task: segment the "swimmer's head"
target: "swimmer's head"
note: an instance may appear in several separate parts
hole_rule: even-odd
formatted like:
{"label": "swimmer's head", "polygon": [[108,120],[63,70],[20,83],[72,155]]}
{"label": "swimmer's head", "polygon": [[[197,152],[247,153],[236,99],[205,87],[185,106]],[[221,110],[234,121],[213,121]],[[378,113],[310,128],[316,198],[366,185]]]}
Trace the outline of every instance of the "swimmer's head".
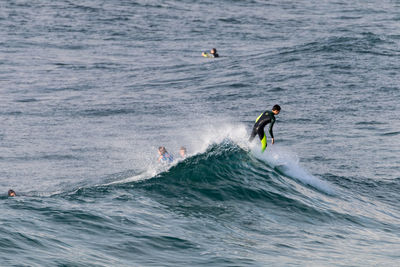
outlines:
{"label": "swimmer's head", "polygon": [[186,155],[186,148],[182,146],[179,151],[179,152],[181,156],[181,157],[185,157]]}
{"label": "swimmer's head", "polygon": [[162,146],[161,145],[158,149],[158,153],[161,155],[162,155],[166,152],[166,148]]}
{"label": "swimmer's head", "polygon": [[16,195],[15,191],[11,189],[8,191],[8,196],[11,197],[15,197]]}
{"label": "swimmer's head", "polygon": [[210,52],[212,53],[210,54],[216,54],[217,52],[216,48],[212,48]]}

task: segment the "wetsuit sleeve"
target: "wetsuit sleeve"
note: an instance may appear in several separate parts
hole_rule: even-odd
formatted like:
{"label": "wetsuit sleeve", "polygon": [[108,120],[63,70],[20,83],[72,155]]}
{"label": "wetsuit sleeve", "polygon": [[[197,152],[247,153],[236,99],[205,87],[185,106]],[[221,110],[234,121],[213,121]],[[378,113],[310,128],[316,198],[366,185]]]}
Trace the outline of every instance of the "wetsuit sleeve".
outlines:
{"label": "wetsuit sleeve", "polygon": [[275,120],[272,120],[269,127],[269,133],[272,139],[273,137],[274,139],[273,130],[273,126],[275,122]]}

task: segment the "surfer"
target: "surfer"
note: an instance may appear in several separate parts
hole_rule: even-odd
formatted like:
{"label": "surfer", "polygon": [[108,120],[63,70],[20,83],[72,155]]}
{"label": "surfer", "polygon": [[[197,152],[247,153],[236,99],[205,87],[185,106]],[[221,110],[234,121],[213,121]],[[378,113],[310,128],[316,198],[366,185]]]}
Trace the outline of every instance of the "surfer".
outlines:
{"label": "surfer", "polygon": [[15,191],[11,189],[8,191],[8,196],[11,197],[15,197],[16,195]]}
{"label": "surfer", "polygon": [[271,112],[268,110],[263,113],[257,118],[252,131],[251,135],[249,139],[249,142],[253,141],[253,140],[258,133],[261,142],[262,148],[262,152],[264,152],[267,146],[267,142],[266,137],[264,130],[264,128],[269,122],[270,124],[269,129],[269,133],[272,139],[271,143],[274,144],[273,126],[275,122],[275,115],[279,115],[281,108],[279,105],[274,105]]}
{"label": "surfer", "polygon": [[159,156],[158,161],[161,162],[171,163],[173,160],[173,156],[169,154],[164,146],[160,146],[158,150]]}
{"label": "surfer", "polygon": [[216,48],[212,48],[210,51],[210,53],[204,52],[202,52],[202,56],[208,58],[215,58],[220,56],[218,54]]}

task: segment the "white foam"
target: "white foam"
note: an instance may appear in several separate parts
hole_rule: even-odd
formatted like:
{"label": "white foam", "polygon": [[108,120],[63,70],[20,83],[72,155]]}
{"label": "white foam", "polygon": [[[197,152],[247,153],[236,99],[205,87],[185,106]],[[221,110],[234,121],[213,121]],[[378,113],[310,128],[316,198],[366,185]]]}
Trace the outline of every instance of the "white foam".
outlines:
{"label": "white foam", "polygon": [[136,182],[142,180],[148,179],[152,177],[153,177],[159,173],[155,170],[150,169],[146,171],[137,175],[132,176],[124,179],[115,181],[105,184],[104,185],[122,184],[132,182]]}
{"label": "white foam", "polygon": [[[215,123],[204,124],[196,129],[192,129],[192,131],[181,132],[181,138],[176,139],[168,145],[176,151],[183,142],[187,148],[190,156],[205,152],[210,145],[222,143],[225,139],[229,139],[239,146],[246,150],[251,150],[253,155],[269,164],[284,174],[303,183],[311,186],[328,194],[335,195],[334,191],[331,185],[310,174],[300,165],[298,156],[294,153],[283,147],[278,144],[271,145],[269,144],[265,153],[261,153],[260,148],[260,144],[255,140],[251,143],[248,142],[248,132],[245,125],[241,124],[225,123]],[[155,156],[143,157],[142,164],[144,170],[138,175],[114,182],[115,183],[121,183],[144,180],[151,178],[175,165],[179,162],[179,158],[171,164],[163,165],[157,162]],[[156,151],[155,147],[149,149]]]}
{"label": "white foam", "polygon": [[202,131],[195,143],[194,146],[196,149],[196,153],[203,153],[210,145],[222,143],[225,139],[229,139],[238,145],[242,147],[246,147],[247,145],[245,141],[243,141],[247,139],[247,133],[245,125],[239,124],[235,125],[231,124],[223,124],[216,126],[217,125],[207,127],[207,130]]}
{"label": "white foam", "polygon": [[335,195],[335,192],[331,185],[324,181],[314,176],[309,173],[300,165],[298,156],[292,152],[281,146],[276,144],[274,145],[269,145],[264,153],[261,153],[259,146],[253,146],[252,153],[258,158],[264,161],[284,174],[303,183],[311,186],[326,193],[331,195]]}
{"label": "white foam", "polygon": [[[225,139],[229,139],[243,148],[248,148],[246,127],[242,124],[218,123],[212,124],[203,124],[200,128],[188,130],[184,133],[180,132],[179,138],[175,137],[167,143],[168,151],[171,151],[175,158],[174,162],[170,164],[162,164],[157,161],[158,155],[156,146],[149,147],[147,152],[143,153],[141,158],[136,161],[141,168],[140,174],[121,180],[112,182],[111,184],[131,182],[149,179],[171,168],[182,160],[176,153],[181,145],[184,145],[187,149],[188,153],[188,157],[205,152],[210,145],[222,143]],[[138,169],[136,163],[134,169]]]}

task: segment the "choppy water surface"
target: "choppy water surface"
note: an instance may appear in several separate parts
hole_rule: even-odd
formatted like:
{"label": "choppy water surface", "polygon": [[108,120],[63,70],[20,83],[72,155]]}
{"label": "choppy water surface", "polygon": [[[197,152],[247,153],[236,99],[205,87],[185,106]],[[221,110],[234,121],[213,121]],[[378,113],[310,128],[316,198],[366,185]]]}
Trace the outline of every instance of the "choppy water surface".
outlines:
{"label": "choppy water surface", "polygon": [[[123,0],[51,1],[2,0],[0,4],[0,190],[0,260],[4,266],[347,266],[397,266],[400,259],[400,208],[400,130],[399,115],[400,3],[396,1],[134,1]],[[247,138],[256,117],[276,103],[283,107],[274,128],[276,144],[268,146],[266,153],[260,154],[258,141],[249,145]],[[177,160],[171,165],[157,164],[157,147],[164,144]],[[217,59],[205,59],[200,53],[216,46],[221,57]],[[186,146],[189,157],[179,159],[179,146]],[[15,198],[6,197],[9,187],[18,192]]]}

